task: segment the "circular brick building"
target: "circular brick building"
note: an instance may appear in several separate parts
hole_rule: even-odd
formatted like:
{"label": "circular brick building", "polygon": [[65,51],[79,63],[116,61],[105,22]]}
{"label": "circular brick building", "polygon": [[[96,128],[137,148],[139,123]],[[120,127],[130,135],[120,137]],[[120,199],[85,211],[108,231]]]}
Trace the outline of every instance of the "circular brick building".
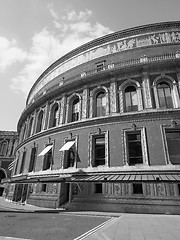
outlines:
{"label": "circular brick building", "polygon": [[20,201],[46,207],[62,207],[78,210],[88,210],[130,212],[180,213],[180,56],[180,22],[166,22],[137,27],[113,33],[94,40],[75,49],[59,59],[46,69],[35,82],[31,89],[27,98],[26,107],[18,122],[19,142],[16,152],[16,162],[10,182],[9,198],[15,201]]}

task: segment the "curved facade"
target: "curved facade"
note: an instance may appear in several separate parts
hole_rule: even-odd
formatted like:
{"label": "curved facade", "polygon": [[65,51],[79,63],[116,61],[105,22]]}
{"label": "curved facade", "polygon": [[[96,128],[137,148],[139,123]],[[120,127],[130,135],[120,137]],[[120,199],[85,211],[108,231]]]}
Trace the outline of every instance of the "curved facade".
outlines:
{"label": "curved facade", "polygon": [[11,198],[16,201],[26,201],[32,204],[48,207],[58,207],[63,206],[73,209],[130,212],[180,213],[180,114],[180,22],[167,22],[138,27],[116,32],[92,41],[70,52],[58,60],[42,73],[32,87],[28,95],[26,107],[18,122],[19,144],[16,150],[16,163],[11,180]]}

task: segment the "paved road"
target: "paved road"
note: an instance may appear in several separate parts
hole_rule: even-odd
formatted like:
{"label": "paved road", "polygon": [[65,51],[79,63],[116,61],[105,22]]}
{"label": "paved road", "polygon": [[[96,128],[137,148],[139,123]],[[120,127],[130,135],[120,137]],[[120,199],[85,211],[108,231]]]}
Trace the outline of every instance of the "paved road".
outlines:
{"label": "paved road", "polygon": [[58,240],[56,239],[65,240],[70,240],[74,239],[93,228],[107,221],[110,218],[104,217],[88,216],[84,216],[65,214],[59,214],[55,213],[51,214],[41,213],[30,213],[4,212],[0,212],[0,236],[13,237],[26,239],[45,240]]}
{"label": "paved road", "polygon": [[[48,239],[49,240],[92,240],[180,240],[180,215],[137,214],[102,213],[100,212],[68,212],[60,210],[57,210],[52,213],[46,213],[51,211],[51,209],[44,209],[29,205],[19,205],[7,202],[4,198],[0,198],[0,224],[0,240],[15,240],[15,236],[22,239],[44,240]],[[12,238],[5,238],[7,237],[14,237]]]}

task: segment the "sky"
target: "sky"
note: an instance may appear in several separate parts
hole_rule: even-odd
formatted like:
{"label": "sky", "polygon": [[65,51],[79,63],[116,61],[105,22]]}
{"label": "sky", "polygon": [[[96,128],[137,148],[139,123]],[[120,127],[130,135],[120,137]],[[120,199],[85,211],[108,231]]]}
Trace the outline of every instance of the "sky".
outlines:
{"label": "sky", "polygon": [[25,107],[27,95],[33,84],[45,69],[55,61],[71,50],[81,45],[98,37],[117,31],[145,24],[168,21],[180,21],[180,0],[85,0],[0,0],[0,131],[16,131],[18,121]]}

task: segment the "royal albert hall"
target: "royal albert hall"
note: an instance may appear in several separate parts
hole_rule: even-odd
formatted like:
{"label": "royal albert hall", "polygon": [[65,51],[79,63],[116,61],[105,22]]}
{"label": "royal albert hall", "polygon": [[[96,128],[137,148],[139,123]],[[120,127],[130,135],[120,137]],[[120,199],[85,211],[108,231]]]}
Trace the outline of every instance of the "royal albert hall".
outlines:
{"label": "royal albert hall", "polygon": [[15,165],[11,177],[8,198],[14,201],[18,201],[45,207],[58,208],[62,207],[67,209],[146,213],[163,213],[180,214],[180,22],[174,21],[140,26],[112,33],[89,42],[79,47],[60,58],[45,70],[35,82],[28,95],[25,108],[18,122],[19,143],[16,149]]}

